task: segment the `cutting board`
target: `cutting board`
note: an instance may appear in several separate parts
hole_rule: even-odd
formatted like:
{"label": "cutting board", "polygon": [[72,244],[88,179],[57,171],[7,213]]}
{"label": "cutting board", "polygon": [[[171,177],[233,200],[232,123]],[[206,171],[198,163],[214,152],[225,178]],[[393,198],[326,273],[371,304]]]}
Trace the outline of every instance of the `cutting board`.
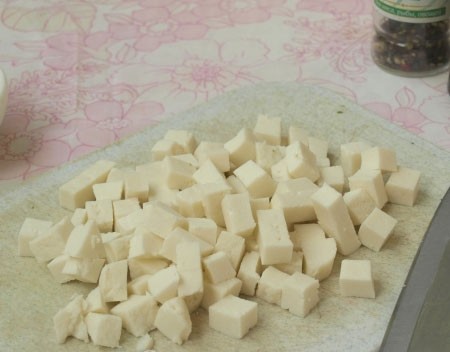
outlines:
{"label": "cutting board", "polygon": [[[258,301],[259,324],[242,340],[227,337],[209,328],[206,311],[200,310],[192,314],[193,331],[189,340],[181,347],[170,342],[157,331],[150,333],[156,340],[155,349],[161,351],[374,351],[379,347],[390,317],[409,269],[424,233],[441,198],[450,183],[450,154],[387,122],[340,96],[316,87],[284,83],[252,86],[228,93],[186,112],[174,116],[125,140],[22,184],[0,192],[0,253],[1,257],[0,286],[0,351],[99,351],[105,349],[70,338],[65,345],[56,345],[53,329],[52,317],[76,293],[86,294],[95,286],[76,282],[58,284],[53,280],[45,265],[37,264],[33,258],[17,257],[17,234],[26,216],[57,221],[68,212],[60,208],[57,201],[57,188],[98,159],[116,160],[122,167],[148,162],[152,145],[170,129],[187,129],[194,132],[198,140],[225,141],[235,135],[242,126],[253,128],[257,114],[281,117],[285,130],[290,125],[302,127],[312,135],[329,141],[332,162],[339,162],[339,144],[362,140],[372,144],[396,149],[399,164],[423,171],[417,205],[413,207],[387,205],[385,210],[399,220],[394,234],[378,254],[363,247],[349,257],[353,259],[367,258],[372,261],[377,297],[373,299],[340,297],[338,285],[338,275],[342,258],[337,256],[331,277],[320,284],[320,304],[305,318],[294,316],[277,306]],[[137,339],[124,332],[120,342],[125,350],[134,350]]]}

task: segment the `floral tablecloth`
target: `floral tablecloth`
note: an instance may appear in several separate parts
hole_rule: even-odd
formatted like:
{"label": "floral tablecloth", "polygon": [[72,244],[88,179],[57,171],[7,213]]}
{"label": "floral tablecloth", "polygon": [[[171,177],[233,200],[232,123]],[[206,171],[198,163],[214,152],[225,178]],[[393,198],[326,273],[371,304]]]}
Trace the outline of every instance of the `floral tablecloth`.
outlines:
{"label": "floral tablecloth", "polygon": [[329,88],[374,111],[381,117],[450,151],[450,99],[446,90],[448,73],[421,79],[398,77],[382,72],[371,60],[370,44],[373,33],[371,0],[140,0],[3,0],[0,5],[0,66],[7,75],[9,86],[8,106],[4,122],[0,127],[0,182],[22,180],[77,158],[169,117],[171,113],[180,112],[230,90],[260,82],[279,81],[295,81]]}

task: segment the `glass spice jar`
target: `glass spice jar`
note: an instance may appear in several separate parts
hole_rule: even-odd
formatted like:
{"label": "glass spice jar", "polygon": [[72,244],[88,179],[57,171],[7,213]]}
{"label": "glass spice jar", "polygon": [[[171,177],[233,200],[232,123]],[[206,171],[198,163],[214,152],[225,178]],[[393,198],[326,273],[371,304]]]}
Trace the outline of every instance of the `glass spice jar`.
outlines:
{"label": "glass spice jar", "polygon": [[372,57],[375,63],[383,69],[398,75],[419,77],[428,76],[442,72],[448,68],[450,56],[449,33],[449,19],[450,1],[446,0],[374,0],[374,20],[375,34],[372,41]]}

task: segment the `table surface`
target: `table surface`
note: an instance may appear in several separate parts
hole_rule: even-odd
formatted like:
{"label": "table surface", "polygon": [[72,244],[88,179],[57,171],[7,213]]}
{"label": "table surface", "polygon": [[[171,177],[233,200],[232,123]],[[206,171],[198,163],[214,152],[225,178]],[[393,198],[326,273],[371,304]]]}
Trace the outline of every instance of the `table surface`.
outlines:
{"label": "table surface", "polygon": [[404,78],[385,73],[374,64],[370,55],[370,44],[373,33],[372,2],[368,0],[302,0],[292,1],[280,0],[248,1],[226,0],[73,0],[69,1],[49,0],[5,0],[0,7],[0,66],[6,73],[9,84],[9,101],[4,122],[0,127],[0,185],[20,181],[78,158],[161,121],[231,90],[261,82],[300,82],[328,88],[377,113],[379,117],[399,126],[445,149],[450,151],[450,101],[446,89],[448,73],[426,78]]}

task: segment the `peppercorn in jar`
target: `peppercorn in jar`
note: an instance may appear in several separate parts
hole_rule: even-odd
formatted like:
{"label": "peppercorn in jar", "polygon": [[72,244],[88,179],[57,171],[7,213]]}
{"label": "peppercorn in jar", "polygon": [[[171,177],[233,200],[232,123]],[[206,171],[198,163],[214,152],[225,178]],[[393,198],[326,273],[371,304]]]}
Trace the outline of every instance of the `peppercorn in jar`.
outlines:
{"label": "peppercorn in jar", "polygon": [[372,42],[372,55],[374,62],[384,70],[403,76],[428,76],[445,71],[448,67],[450,55],[449,48],[449,19],[450,1],[444,0],[374,0],[374,19],[375,35]]}

